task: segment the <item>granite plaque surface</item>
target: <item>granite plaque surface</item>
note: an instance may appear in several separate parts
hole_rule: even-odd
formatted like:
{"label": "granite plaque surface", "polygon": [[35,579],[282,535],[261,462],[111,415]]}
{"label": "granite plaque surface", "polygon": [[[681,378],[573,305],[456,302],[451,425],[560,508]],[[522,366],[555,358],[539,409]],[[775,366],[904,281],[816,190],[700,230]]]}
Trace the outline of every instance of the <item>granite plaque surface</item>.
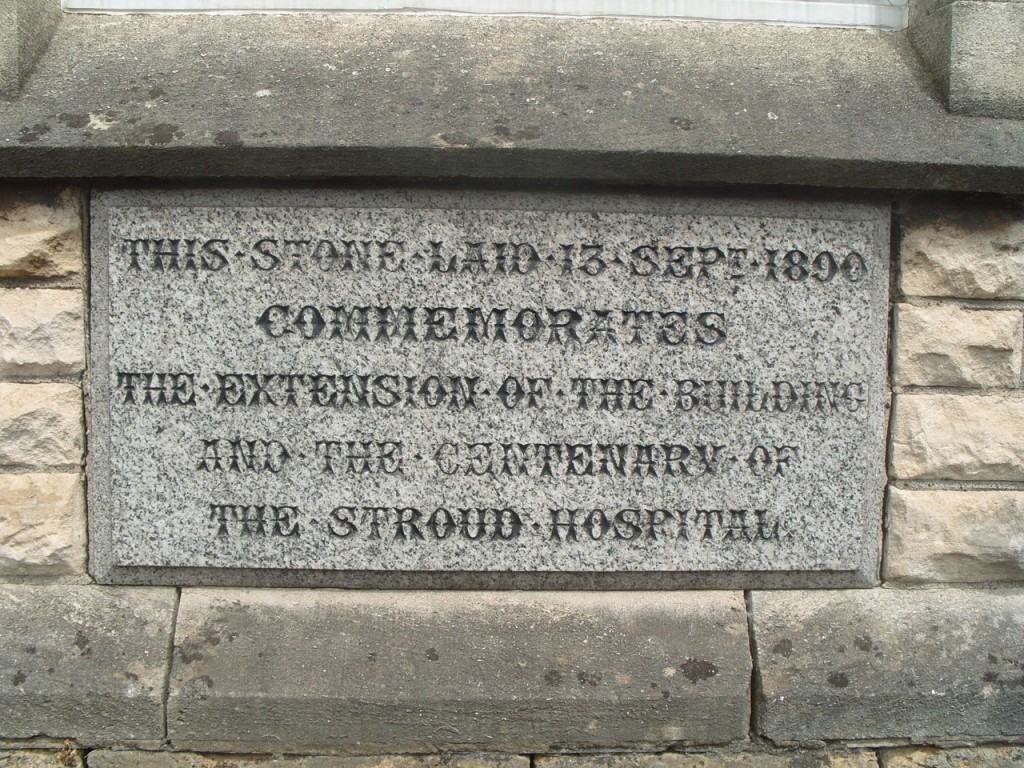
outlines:
{"label": "granite plaque surface", "polygon": [[875,205],[700,198],[418,191],[110,191],[94,196],[92,229],[90,478],[93,573],[108,582],[449,586],[811,586],[868,584],[875,578],[880,534],[887,408],[888,211]]}

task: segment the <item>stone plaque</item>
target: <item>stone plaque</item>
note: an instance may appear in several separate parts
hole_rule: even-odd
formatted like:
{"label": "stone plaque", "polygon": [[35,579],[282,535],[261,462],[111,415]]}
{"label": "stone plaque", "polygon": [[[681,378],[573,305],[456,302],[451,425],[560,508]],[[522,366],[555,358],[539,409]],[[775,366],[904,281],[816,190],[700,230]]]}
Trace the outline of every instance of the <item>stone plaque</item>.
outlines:
{"label": "stone plaque", "polygon": [[609,587],[858,585],[875,579],[880,535],[887,407],[888,213],[881,206],[651,197],[392,191],[115,191],[95,196],[92,234],[91,355],[92,567],[103,582],[154,583]]}

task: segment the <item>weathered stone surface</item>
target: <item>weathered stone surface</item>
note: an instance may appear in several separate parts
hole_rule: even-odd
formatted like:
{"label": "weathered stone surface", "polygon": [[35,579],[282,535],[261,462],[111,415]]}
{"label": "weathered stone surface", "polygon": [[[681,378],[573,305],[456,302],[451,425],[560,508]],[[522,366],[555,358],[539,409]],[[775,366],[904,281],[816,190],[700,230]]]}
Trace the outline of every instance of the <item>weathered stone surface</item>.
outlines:
{"label": "weathered stone surface", "polygon": [[7,0],[0,8],[0,98],[9,98],[14,96],[46,47],[61,16],[61,4],[59,0]]}
{"label": "weathered stone surface", "polygon": [[951,306],[937,306],[921,307],[902,304],[897,306],[895,334],[895,380],[897,384],[956,387],[1017,387],[1021,381],[1022,316],[1019,311],[968,310]]}
{"label": "weathered stone surface", "polygon": [[669,744],[726,742],[747,737],[750,661],[743,594],[719,592],[617,593],[397,592],[293,591],[185,589],[179,611],[168,708],[169,737],[177,749],[371,753],[420,752],[451,748],[522,752],[583,748],[656,748]]}
{"label": "weathered stone surface", "polygon": [[717,752],[705,754],[689,754],[667,753],[655,755],[617,755],[567,756],[537,757],[536,762],[537,768],[877,768],[878,762],[872,751],[836,752],[820,750],[808,750],[799,752]]}
{"label": "weathered stone surface", "polygon": [[1017,204],[983,206],[969,203],[958,207],[920,207],[909,216],[905,226],[901,247],[901,288],[905,294],[916,296],[947,296],[982,299],[1024,299],[1024,206]]}
{"label": "weathered stone surface", "polygon": [[16,750],[6,751],[0,750],[0,768],[83,768],[83,763],[80,751],[71,747],[67,747],[60,750]]}
{"label": "weathered stone surface", "polygon": [[[211,15],[66,15],[44,60],[19,99],[0,116],[0,165],[9,176],[204,179],[474,178],[490,185],[501,179],[585,179],[609,183],[719,185],[794,183],[828,188],[951,189],[1024,193],[1024,121],[984,120],[948,114],[904,34],[864,34],[861,30],[796,28],[764,24],[703,24],[650,19],[584,19],[398,14]],[[326,120],[341,104],[350,105],[343,120]]]}
{"label": "weathered stone surface", "polygon": [[[167,568],[193,569],[177,583],[205,583],[228,574],[239,583],[307,584],[305,569],[347,587],[376,577],[378,586],[521,584],[569,576],[560,586],[622,585],[621,575],[650,578],[645,586],[747,584],[739,574],[760,574],[792,586],[865,584],[876,578],[887,402],[888,210],[873,206],[665,197],[375,191],[148,191],[110,192],[94,200],[92,283],[94,505],[102,527],[96,539],[100,580],[169,579]],[[202,225],[200,240],[174,234]]]}
{"label": "weathered stone surface", "polygon": [[81,389],[70,384],[30,384],[0,383],[0,465],[35,467],[62,466],[81,463],[83,440]]}
{"label": "weathered stone surface", "polygon": [[892,467],[895,478],[908,479],[993,480],[1024,480],[1024,400],[1013,397],[946,394],[904,394],[896,396],[892,436]]}
{"label": "weathered stone surface", "polygon": [[0,278],[49,278],[76,275],[81,271],[83,259],[81,214],[77,191],[69,189],[55,194],[33,192],[24,194],[16,190],[0,192]]}
{"label": "weathered stone surface", "polygon": [[530,760],[527,756],[494,754],[440,755],[407,756],[397,755],[358,757],[350,756],[296,756],[266,755],[253,756],[224,754],[204,755],[195,753],[95,750],[89,753],[89,768],[529,768]]}
{"label": "weathered stone surface", "polygon": [[85,523],[83,490],[80,477],[76,474],[52,474],[0,474],[0,574],[19,575],[43,574],[58,575],[84,572],[85,546]]}
{"label": "weathered stone surface", "polygon": [[36,376],[67,375],[82,372],[84,365],[84,322],[81,292],[73,290],[24,289],[20,290],[0,290],[0,376]]}
{"label": "weathered stone surface", "polygon": [[0,739],[25,739],[37,736],[72,738],[87,744],[102,740],[158,740],[163,734],[161,691],[166,670],[175,595],[172,589],[0,585],[0,681]]}
{"label": "weathered stone surface", "polygon": [[776,744],[836,739],[935,738],[967,738],[993,741],[1024,736],[1024,590],[973,591],[956,589],[755,592],[753,596],[754,628],[762,689],[757,730]]}
{"label": "weathered stone surface", "polygon": [[929,747],[912,747],[882,750],[884,768],[1009,768],[1013,766],[1024,766],[1024,747],[986,747],[941,749]]}
{"label": "weathered stone surface", "polygon": [[940,490],[906,490],[893,488],[889,491],[885,578],[893,580],[963,582],[1011,580],[1024,580],[1024,493],[1007,491],[964,492]]}

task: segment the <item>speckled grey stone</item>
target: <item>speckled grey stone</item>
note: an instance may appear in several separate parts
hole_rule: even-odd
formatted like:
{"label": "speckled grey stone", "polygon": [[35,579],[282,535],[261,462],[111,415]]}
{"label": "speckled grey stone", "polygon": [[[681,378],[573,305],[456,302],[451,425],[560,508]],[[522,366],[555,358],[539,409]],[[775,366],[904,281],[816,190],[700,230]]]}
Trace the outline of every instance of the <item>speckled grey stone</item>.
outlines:
{"label": "speckled grey stone", "polygon": [[650,197],[436,192],[420,191],[117,191],[98,195],[94,204],[92,319],[93,572],[102,580],[131,582],[559,586],[865,584],[874,578],[880,534],[888,280],[886,209],[867,205]]}
{"label": "speckled grey stone", "polygon": [[168,739],[175,750],[371,754],[483,750],[508,753],[609,749],[662,750],[670,746],[722,743],[748,737],[751,659],[744,601],[741,592],[654,592],[634,593],[305,590],[298,599],[294,589],[184,589],[179,610],[168,698]]}

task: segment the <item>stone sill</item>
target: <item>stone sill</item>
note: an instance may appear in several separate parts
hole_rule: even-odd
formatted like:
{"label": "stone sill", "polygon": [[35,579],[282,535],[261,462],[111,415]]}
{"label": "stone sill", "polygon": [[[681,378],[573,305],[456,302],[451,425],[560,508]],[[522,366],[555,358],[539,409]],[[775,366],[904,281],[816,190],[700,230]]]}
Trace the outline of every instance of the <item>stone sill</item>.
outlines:
{"label": "stone sill", "polygon": [[0,173],[4,177],[215,179],[388,179],[553,180],[672,186],[762,184],[839,188],[949,190],[1024,193],[1024,121],[949,115],[904,33],[670,21],[384,15],[64,16],[49,48],[17,98],[0,106]]}

